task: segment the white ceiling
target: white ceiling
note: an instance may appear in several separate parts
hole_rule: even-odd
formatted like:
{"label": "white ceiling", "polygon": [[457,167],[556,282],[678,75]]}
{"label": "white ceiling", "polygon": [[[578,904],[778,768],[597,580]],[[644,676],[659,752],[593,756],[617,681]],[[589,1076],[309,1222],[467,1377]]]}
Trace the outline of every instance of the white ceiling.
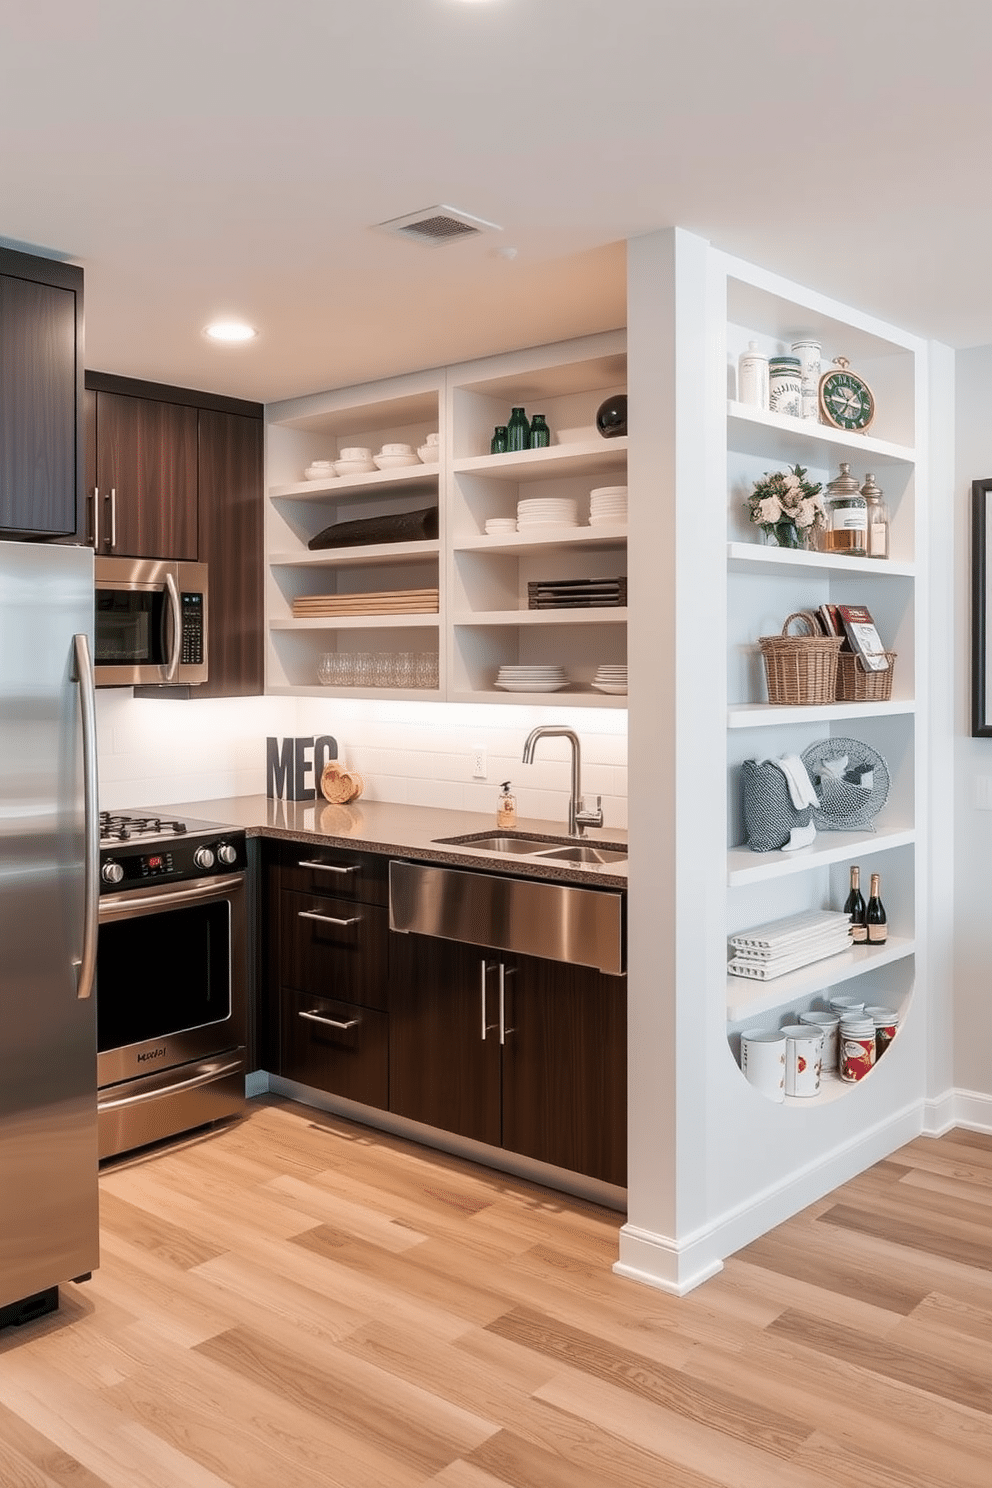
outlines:
{"label": "white ceiling", "polygon": [[[990,112],[985,100],[992,22],[987,0],[834,0],[820,7],[797,0],[209,0],[45,0],[0,0],[0,238],[82,263],[86,273],[86,362],[90,368],[269,400],[623,324],[625,238],[673,224],[916,332],[960,346],[992,342]],[[433,249],[373,231],[371,225],[442,202],[500,225],[503,231]],[[201,326],[222,313],[248,318],[261,332],[248,347],[218,348],[203,341]]]}

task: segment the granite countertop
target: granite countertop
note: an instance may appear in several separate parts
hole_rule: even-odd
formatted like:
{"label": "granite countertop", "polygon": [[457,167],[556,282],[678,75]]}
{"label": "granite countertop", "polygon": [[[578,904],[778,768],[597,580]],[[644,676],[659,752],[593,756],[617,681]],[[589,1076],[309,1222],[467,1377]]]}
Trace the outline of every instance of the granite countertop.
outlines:
{"label": "granite countertop", "polygon": [[[627,888],[627,861],[606,865],[583,865],[494,854],[465,845],[438,844],[437,839],[476,833],[498,834],[493,816],[485,813],[361,800],[349,805],[335,805],[320,799],[313,802],[285,801],[254,795],[175,803],[161,809],[247,830],[249,836],[291,840],[307,838],[324,844],[465,867],[472,865],[519,876],[600,887]],[[568,836],[559,822],[519,818],[516,833],[546,837],[564,845],[574,845],[579,839]],[[580,840],[592,846],[626,846],[627,832],[613,829],[591,830]]]}

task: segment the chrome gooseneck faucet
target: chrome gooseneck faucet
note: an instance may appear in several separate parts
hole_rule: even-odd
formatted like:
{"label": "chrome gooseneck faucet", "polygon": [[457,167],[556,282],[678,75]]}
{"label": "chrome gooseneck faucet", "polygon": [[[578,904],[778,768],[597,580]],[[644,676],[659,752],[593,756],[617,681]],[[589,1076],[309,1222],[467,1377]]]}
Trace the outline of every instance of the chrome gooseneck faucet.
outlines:
{"label": "chrome gooseneck faucet", "polygon": [[601,796],[597,796],[596,810],[586,810],[580,787],[581,764],[580,743],[578,736],[572,729],[560,726],[538,726],[531,731],[524,744],[522,760],[526,764],[532,764],[536,742],[543,737],[562,737],[567,739],[571,746],[571,791],[568,818],[568,831],[571,836],[584,835],[586,827],[603,827],[603,813],[601,807]]}

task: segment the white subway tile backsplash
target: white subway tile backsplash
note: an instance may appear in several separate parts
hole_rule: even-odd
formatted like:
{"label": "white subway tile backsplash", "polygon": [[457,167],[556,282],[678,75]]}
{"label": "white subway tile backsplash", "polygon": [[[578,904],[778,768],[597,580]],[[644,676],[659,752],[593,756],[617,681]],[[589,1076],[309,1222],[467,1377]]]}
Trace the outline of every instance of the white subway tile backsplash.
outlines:
{"label": "white subway tile backsplash", "polygon": [[[128,689],[106,689],[97,694],[101,805],[110,810],[266,791],[266,738],[330,733],[338,740],[340,756],[364,776],[366,798],[495,813],[499,783],[511,779],[521,817],[566,822],[570,781],[570,750],[565,740],[542,740],[532,765],[522,764],[523,743],[532,727],[545,722],[573,727],[582,744],[582,789],[587,796],[602,795],[606,826],[626,826],[626,713],[620,710],[540,710],[529,707],[270,697],[222,700],[135,700]],[[487,780],[472,778],[472,755],[478,746],[487,752]]]}

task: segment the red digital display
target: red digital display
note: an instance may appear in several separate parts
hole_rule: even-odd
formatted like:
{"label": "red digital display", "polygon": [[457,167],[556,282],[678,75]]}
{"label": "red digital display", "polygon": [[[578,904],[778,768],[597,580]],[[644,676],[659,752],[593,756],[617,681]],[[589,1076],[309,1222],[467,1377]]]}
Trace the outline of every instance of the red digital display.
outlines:
{"label": "red digital display", "polygon": [[161,871],[164,866],[164,861],[162,855],[155,855],[147,857],[147,864],[149,871]]}

